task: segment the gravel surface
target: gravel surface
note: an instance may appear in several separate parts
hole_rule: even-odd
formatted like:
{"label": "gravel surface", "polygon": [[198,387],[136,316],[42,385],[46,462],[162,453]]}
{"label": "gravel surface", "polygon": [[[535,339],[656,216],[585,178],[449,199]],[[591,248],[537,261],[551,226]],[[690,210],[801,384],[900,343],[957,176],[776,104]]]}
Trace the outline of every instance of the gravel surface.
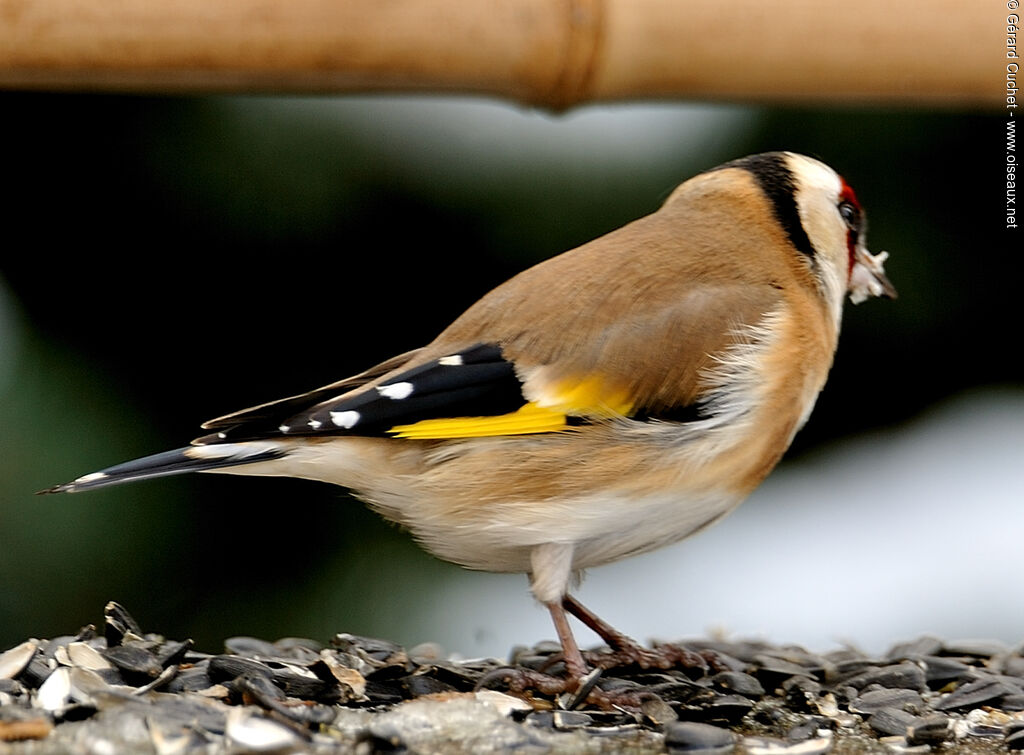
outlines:
{"label": "gravel surface", "polygon": [[144,632],[122,606],[109,603],[100,626],[87,625],[75,636],[28,640],[0,653],[0,753],[239,753],[250,752],[571,753],[742,753],[1001,752],[1024,749],[1024,659],[1020,650],[989,641],[943,641],[929,636],[896,645],[880,658],[847,649],[817,655],[798,647],[739,641],[688,641],[685,646],[695,652],[688,667],[642,668],[635,663],[613,666],[607,650],[596,649],[589,660],[602,667],[588,679],[597,695],[516,689],[529,674],[555,688],[562,669],[554,643],[514,649],[509,659],[452,660],[431,644],[406,649],[385,640],[338,634],[325,644],[295,637],[271,642],[248,637],[228,638],[221,654],[200,653],[191,643]]}

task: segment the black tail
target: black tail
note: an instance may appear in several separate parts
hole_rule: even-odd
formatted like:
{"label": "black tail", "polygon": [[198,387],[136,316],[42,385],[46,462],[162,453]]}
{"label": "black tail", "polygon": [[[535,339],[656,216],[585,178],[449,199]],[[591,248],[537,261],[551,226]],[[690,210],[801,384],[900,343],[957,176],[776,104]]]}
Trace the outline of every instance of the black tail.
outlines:
{"label": "black tail", "polygon": [[229,443],[186,447],[156,454],[120,464],[100,471],[82,476],[73,481],[40,491],[40,494],[75,492],[138,480],[178,474],[210,470],[282,458],[288,452],[281,444],[268,441],[263,442]]}

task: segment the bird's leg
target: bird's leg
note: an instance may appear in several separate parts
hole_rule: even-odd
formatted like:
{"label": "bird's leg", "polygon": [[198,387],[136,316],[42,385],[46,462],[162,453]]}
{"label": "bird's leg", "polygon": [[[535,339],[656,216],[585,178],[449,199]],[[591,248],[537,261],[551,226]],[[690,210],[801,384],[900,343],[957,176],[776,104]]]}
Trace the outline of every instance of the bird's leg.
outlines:
{"label": "bird's leg", "polygon": [[565,602],[572,599],[566,596],[560,601],[545,603],[552,617],[552,618],[563,652],[563,661],[566,667],[567,676],[571,680],[578,680],[590,670],[585,661],[569,625],[565,610]]}
{"label": "bird's leg", "polygon": [[[486,687],[492,682],[501,680],[513,693],[527,693],[534,691],[547,695],[559,696],[559,703],[571,709],[587,703],[605,710],[625,709],[638,710],[649,693],[639,693],[634,690],[605,691],[598,686],[602,669],[591,669],[580,650],[569,625],[566,609],[570,600],[577,607],[584,609],[569,598],[564,598],[544,603],[551,615],[562,649],[561,657],[554,656],[565,665],[565,678],[555,677],[541,671],[535,671],[519,667],[500,669],[487,673],[478,683],[478,687]],[[625,640],[642,651],[634,642],[620,635]],[[593,617],[598,624],[604,623]],[[615,631],[604,625],[610,632]]]}
{"label": "bird's leg", "polygon": [[617,630],[584,606],[576,599],[567,593],[562,599],[562,608],[573,615],[605,641],[612,650],[643,649],[636,641]]}
{"label": "bird's leg", "polygon": [[544,602],[551,615],[562,650],[561,659],[565,666],[566,674],[564,680],[544,672],[521,668],[502,668],[488,673],[478,683],[477,687],[486,687],[492,682],[502,680],[512,691],[523,692],[534,690],[544,694],[555,695],[575,690],[579,687],[581,679],[589,670],[572,632],[561,600]]}
{"label": "bird's leg", "polygon": [[590,670],[585,661],[572,633],[562,602],[571,574],[573,547],[572,543],[544,543],[533,547],[530,553],[531,570],[530,575],[531,590],[536,598],[549,610],[563,651],[561,659],[565,666],[565,679],[559,678],[540,671],[522,668],[498,669],[486,675],[478,684],[485,686],[492,681],[502,680],[512,690],[520,692],[535,690],[547,694],[557,694],[578,689],[582,677]]}
{"label": "bird's leg", "polygon": [[[497,669],[486,674],[478,683],[481,688],[499,680],[516,693],[539,692],[546,695],[570,694],[569,705],[573,707],[586,703],[607,709],[615,707],[638,708],[642,701],[635,691],[604,691],[598,685],[601,669],[592,669],[587,662],[588,657],[597,658],[596,664],[605,668],[634,664],[646,667],[655,666],[666,668],[674,665],[676,659],[668,660],[656,651],[649,651],[605,623],[567,594],[567,587],[570,580],[573,551],[572,544],[548,543],[535,546],[531,552],[531,589],[540,602],[549,610],[562,649],[561,660],[565,667],[565,678],[559,678],[543,672],[520,667]],[[613,649],[615,653],[583,654],[573,636],[566,610],[576,616],[605,640]]]}
{"label": "bird's leg", "polygon": [[673,644],[661,644],[652,649],[647,649],[600,618],[567,593],[562,599],[562,607],[601,637],[611,650],[611,653],[587,653],[585,659],[594,665],[606,668],[634,664],[643,668],[661,668],[666,669],[678,665],[689,668],[707,669],[710,661],[714,666],[714,659]]}
{"label": "bird's leg", "polygon": [[[592,669],[586,660],[594,659],[593,665],[608,668],[633,664],[648,667],[670,668],[680,662],[684,665],[707,667],[699,656],[683,649],[672,647],[672,654],[666,654],[665,649],[672,646],[660,646],[657,650],[647,650],[600,619],[567,594],[558,599],[544,602],[550,613],[562,648],[561,660],[565,667],[565,677],[561,678],[522,667],[497,669],[486,674],[478,683],[478,688],[485,688],[495,682],[502,682],[514,693],[525,693],[530,700],[531,692],[558,696],[569,692],[569,703],[563,697],[559,702],[573,708],[587,703],[606,710],[622,709],[639,710],[643,702],[650,694],[630,689],[610,691],[603,690],[598,685],[601,669]],[[614,653],[582,653],[568,622],[567,610],[598,634],[613,648]],[[680,661],[680,654],[686,654],[686,661]]]}

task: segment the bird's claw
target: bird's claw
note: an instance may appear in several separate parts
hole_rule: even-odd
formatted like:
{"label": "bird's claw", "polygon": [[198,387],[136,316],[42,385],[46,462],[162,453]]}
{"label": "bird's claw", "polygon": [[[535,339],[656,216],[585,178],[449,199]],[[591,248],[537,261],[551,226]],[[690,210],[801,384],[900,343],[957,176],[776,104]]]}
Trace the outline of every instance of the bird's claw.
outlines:
{"label": "bird's claw", "polygon": [[609,650],[584,652],[584,658],[590,665],[605,669],[634,666],[644,669],[661,669],[666,670],[674,668],[695,669],[704,672],[717,666],[717,658],[709,651],[697,652],[679,645],[669,643],[659,644],[650,649],[629,641]]}
{"label": "bird's claw", "polygon": [[475,689],[488,689],[496,683],[503,682],[510,692],[519,694],[530,691],[535,691],[548,696],[560,695],[570,689],[570,682],[578,682],[578,680],[562,679],[539,671],[518,667],[503,667],[487,672],[478,680]]}
{"label": "bird's claw", "polygon": [[530,693],[536,692],[546,697],[554,698],[558,707],[567,710],[574,710],[587,705],[606,711],[617,710],[638,711],[651,693],[632,689],[622,689],[604,690],[597,685],[603,669],[595,668],[581,677],[560,678],[541,672],[518,667],[505,667],[490,671],[477,681],[476,690],[488,688],[497,683],[503,683],[508,692],[524,699],[532,705],[538,701]]}

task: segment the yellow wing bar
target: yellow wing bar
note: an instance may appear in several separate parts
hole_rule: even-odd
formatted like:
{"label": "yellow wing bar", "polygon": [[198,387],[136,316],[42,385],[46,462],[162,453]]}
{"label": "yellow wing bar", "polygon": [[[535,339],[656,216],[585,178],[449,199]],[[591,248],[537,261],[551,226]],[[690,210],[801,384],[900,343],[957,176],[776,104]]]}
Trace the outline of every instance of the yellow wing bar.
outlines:
{"label": "yellow wing bar", "polygon": [[392,426],[388,432],[395,437],[410,439],[449,439],[556,432],[566,428],[568,416],[602,418],[628,415],[633,407],[626,390],[610,390],[600,378],[586,378],[581,380],[563,380],[538,401],[526,404],[514,412],[501,415],[426,419],[415,423]]}
{"label": "yellow wing bar", "polygon": [[605,418],[617,416],[629,416],[633,408],[633,403],[626,389],[612,386],[599,376],[590,376],[580,379],[563,379],[544,392],[537,402],[540,406],[559,411],[570,416]]}
{"label": "yellow wing bar", "polygon": [[566,415],[558,411],[541,407],[533,403],[528,403],[516,411],[505,415],[429,419],[411,424],[393,426],[388,432],[398,438],[415,439],[450,439],[554,432],[564,429],[566,425]]}

